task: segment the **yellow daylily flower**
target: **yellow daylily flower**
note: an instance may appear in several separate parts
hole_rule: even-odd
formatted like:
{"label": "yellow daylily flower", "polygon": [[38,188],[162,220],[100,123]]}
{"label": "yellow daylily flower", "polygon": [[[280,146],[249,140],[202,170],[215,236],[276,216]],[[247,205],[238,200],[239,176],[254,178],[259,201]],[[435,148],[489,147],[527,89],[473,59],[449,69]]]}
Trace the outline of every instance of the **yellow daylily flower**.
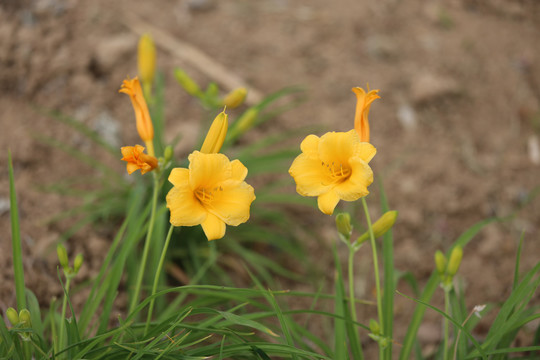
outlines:
{"label": "yellow daylily flower", "polygon": [[366,142],[361,142],[355,129],[348,132],[329,132],[320,137],[313,135],[307,136],[301,144],[302,153],[294,161],[289,170],[290,175],[295,179],[297,192],[303,196],[318,196],[318,208],[325,214],[331,215],[339,200],[354,201],[369,194],[367,188],[373,181],[373,173],[368,163],[374,157],[376,150],[374,146]]}
{"label": "yellow daylily flower", "polygon": [[247,221],[250,215],[250,205],[255,200],[254,189],[244,181],[248,171],[246,167],[238,160],[230,161],[225,155],[217,153],[206,154],[195,150],[188,158],[190,163],[188,169],[182,168],[172,169],[169,180],[174,186],[166,196],[166,202],[171,214],[170,219],[171,224],[175,226],[193,226],[201,224],[208,241],[222,238],[225,234],[227,225],[236,226]]}
{"label": "yellow daylily flower", "polygon": [[136,118],[136,127],[141,139],[144,141],[148,149],[148,155],[154,156],[153,138],[154,134],[153,126],[147,104],[144,97],[140,83],[137,77],[133,79],[125,79],[119,92],[124,93],[130,96],[135,114]]}
{"label": "yellow daylily flower", "polygon": [[370,142],[370,132],[369,127],[368,116],[371,104],[375,100],[381,98],[378,94],[379,90],[372,90],[366,93],[364,89],[359,87],[352,88],[352,90],[357,96],[357,102],[355,116],[354,127],[358,134],[362,142]]}
{"label": "yellow daylily flower", "polygon": [[158,167],[158,160],[154,156],[148,155],[143,152],[145,148],[139,144],[134,146],[130,146],[122,147],[121,150],[123,156],[122,160],[127,162],[127,170],[128,174],[132,174],[135,171],[140,169],[142,175]]}

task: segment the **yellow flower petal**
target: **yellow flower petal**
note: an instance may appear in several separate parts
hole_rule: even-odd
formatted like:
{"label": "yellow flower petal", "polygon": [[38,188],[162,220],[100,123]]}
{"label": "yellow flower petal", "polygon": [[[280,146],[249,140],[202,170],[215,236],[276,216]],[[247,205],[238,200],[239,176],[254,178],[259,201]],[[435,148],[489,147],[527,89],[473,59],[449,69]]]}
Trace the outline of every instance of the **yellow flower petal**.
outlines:
{"label": "yellow flower petal", "polygon": [[367,188],[373,181],[373,174],[372,170],[366,162],[358,158],[354,158],[350,160],[351,174],[347,180],[337,185],[334,190],[340,199],[347,201],[354,201],[369,194]]}
{"label": "yellow flower petal", "polygon": [[318,206],[321,212],[328,215],[332,215],[335,208],[340,199],[338,195],[337,195],[335,191],[331,190],[323,194],[318,197]]}
{"label": "yellow flower petal", "polygon": [[232,170],[229,159],[225,155],[217,153],[211,154],[204,154],[198,151],[194,151],[188,158],[190,162],[189,168],[190,174],[190,181],[191,189],[193,190],[201,188],[213,188],[217,184],[230,178]]}
{"label": "yellow flower petal", "polygon": [[320,159],[316,158],[310,157],[302,153],[294,160],[289,170],[289,174],[293,177],[296,183],[296,189],[299,194],[303,196],[317,196],[327,191],[328,191],[331,180],[322,164]]}
{"label": "yellow flower petal", "polygon": [[201,224],[204,232],[208,240],[209,241],[223,238],[225,234],[226,230],[226,226],[224,222],[215,215],[209,213],[206,219]]}
{"label": "yellow flower petal", "polygon": [[354,155],[355,146],[360,142],[358,137],[352,130],[348,132],[329,132],[322,136],[319,143],[319,154],[322,161],[327,164],[347,164],[349,159]]}
{"label": "yellow flower petal", "polygon": [[365,142],[361,142],[356,145],[354,152],[355,156],[359,157],[367,163],[374,157],[376,153],[376,149],[372,144]]}
{"label": "yellow flower petal", "polygon": [[318,136],[310,134],[302,142],[300,148],[301,146],[301,151],[305,154],[310,157],[319,157],[319,143],[320,139]]}
{"label": "yellow flower petal", "polygon": [[174,186],[181,186],[187,184],[189,184],[189,170],[184,168],[173,168],[171,172],[168,179]]}
{"label": "yellow flower petal", "polygon": [[222,183],[219,190],[214,192],[214,198],[208,211],[216,215],[228,225],[236,226],[247,221],[250,215],[250,205],[255,199],[254,190],[251,186],[244,182],[238,184],[238,182],[234,180],[229,180]]}
{"label": "yellow flower petal", "polygon": [[204,207],[200,203],[197,199],[187,183],[185,184],[173,187],[166,196],[167,207],[169,208],[171,214],[170,219],[171,224],[175,226],[194,226],[202,223],[207,218],[208,214]]}
{"label": "yellow flower petal", "polygon": [[245,181],[243,180],[247,177],[248,169],[238,160],[234,160],[230,163],[231,165],[231,169],[232,173],[231,175],[231,179],[239,181]]}

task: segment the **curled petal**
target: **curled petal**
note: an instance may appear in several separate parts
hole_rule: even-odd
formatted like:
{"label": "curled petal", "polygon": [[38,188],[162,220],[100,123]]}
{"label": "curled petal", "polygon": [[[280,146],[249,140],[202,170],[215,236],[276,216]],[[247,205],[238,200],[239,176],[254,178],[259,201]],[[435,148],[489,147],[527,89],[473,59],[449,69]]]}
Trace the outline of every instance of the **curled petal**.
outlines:
{"label": "curled petal", "polygon": [[355,150],[355,152],[354,150],[355,155],[363,160],[367,163],[369,163],[376,153],[376,149],[372,144],[365,142],[361,142],[356,145]]}
{"label": "curled petal", "polygon": [[141,86],[137,77],[133,79],[125,79],[119,92],[129,95],[132,103],[136,118],[136,126],[141,139],[147,143],[150,143],[153,139],[154,133],[153,126],[147,104],[144,98]]}
{"label": "curled petal", "polygon": [[136,145],[134,146],[130,146],[122,147],[121,150],[123,156],[122,160],[127,162],[127,168],[128,174],[132,174],[135,171],[139,169],[141,170],[141,174],[144,174],[158,167],[158,162],[156,158],[152,156],[148,155],[144,153],[144,147],[140,145]]}
{"label": "curled petal", "polygon": [[381,97],[377,95],[379,90],[373,90],[366,93],[365,90],[359,87],[356,87],[351,90],[357,95],[357,101],[355,117],[354,125],[357,132],[362,142],[370,142],[370,132],[369,127],[368,116],[371,104],[375,100]]}
{"label": "curled petal", "polygon": [[204,232],[208,240],[208,241],[220,239],[224,237],[226,231],[226,227],[225,223],[214,214],[209,213],[205,220],[201,224]]}

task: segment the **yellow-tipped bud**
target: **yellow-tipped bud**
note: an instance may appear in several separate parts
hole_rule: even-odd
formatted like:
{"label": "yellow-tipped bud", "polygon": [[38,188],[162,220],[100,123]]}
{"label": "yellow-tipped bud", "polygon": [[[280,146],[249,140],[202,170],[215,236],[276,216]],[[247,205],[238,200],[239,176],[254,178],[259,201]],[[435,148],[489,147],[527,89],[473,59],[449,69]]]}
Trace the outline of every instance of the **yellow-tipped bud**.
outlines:
{"label": "yellow-tipped bud", "polygon": [[[397,218],[398,212],[396,211],[388,211],[380,217],[372,226],[373,233],[375,238],[377,238],[383,235],[392,228]],[[370,238],[369,230],[358,238],[356,242],[357,244],[361,244]]]}
{"label": "yellow-tipped bud", "polygon": [[19,322],[19,316],[17,312],[14,308],[10,307],[6,310],[6,315],[12,326],[16,326]]}
{"label": "yellow-tipped bud", "polygon": [[453,277],[457,272],[461,263],[463,255],[463,250],[460,246],[456,246],[452,251],[448,262],[447,273],[450,277]]}
{"label": "yellow-tipped bud", "polygon": [[435,254],[435,260],[436,268],[440,276],[442,276],[446,273],[447,260],[445,256],[441,251],[437,250]]}
{"label": "yellow-tipped bud", "polygon": [[19,324],[24,328],[31,328],[32,326],[31,319],[31,315],[29,311],[30,310],[24,309],[20,311],[19,316]]}
{"label": "yellow-tipped bud", "polygon": [[179,84],[182,86],[187,93],[193,96],[200,96],[203,94],[202,93],[199,87],[194,80],[190,77],[182,70],[177,68],[174,72],[174,75]]}
{"label": "yellow-tipped bud", "polygon": [[348,213],[340,213],[338,214],[337,214],[335,219],[338,232],[346,239],[349,239],[352,231],[352,227],[350,221],[350,214]]}
{"label": "yellow-tipped bud", "polygon": [[73,270],[75,274],[78,273],[83,263],[83,256],[82,254],[79,254],[75,257],[74,261]]}
{"label": "yellow-tipped bud", "polygon": [[156,49],[152,38],[149,34],[145,34],[141,36],[138,45],[138,70],[141,81],[145,90],[148,94],[154,79],[156,64]]}
{"label": "yellow-tipped bud", "polygon": [[59,262],[63,269],[65,270],[69,269],[69,265],[67,252],[66,249],[62,244],[58,244],[57,247],[57,253]]}
{"label": "yellow-tipped bud", "polygon": [[200,151],[202,153],[210,154],[219,152],[224,142],[227,133],[228,125],[228,115],[223,111],[215,118],[207,134]]}
{"label": "yellow-tipped bud", "polygon": [[223,100],[223,105],[229,108],[235,108],[241,105],[244,101],[247,95],[247,89],[242,87],[243,88],[238,88],[232,91],[227,95],[225,97]]}

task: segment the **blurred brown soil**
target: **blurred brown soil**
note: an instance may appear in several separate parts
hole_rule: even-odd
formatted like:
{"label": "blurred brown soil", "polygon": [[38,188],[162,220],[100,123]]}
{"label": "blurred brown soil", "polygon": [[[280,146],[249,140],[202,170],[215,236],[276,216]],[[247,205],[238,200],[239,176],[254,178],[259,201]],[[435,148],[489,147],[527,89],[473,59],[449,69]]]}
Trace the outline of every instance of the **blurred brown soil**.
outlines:
{"label": "blurred brown soil", "polygon": [[[504,300],[511,286],[516,246],[522,231],[525,239],[522,269],[528,269],[539,260],[540,203],[532,196],[540,181],[540,156],[538,152],[540,129],[540,3],[534,0],[366,1],[281,0],[185,1],[162,0],[147,2],[93,0],[84,2],[62,0],[0,1],[0,164],[0,228],[0,310],[14,305],[8,203],[7,148],[12,152],[19,202],[27,284],[44,305],[61,292],[57,281],[54,245],[69,223],[48,224],[47,218],[76,204],[72,199],[40,191],[40,187],[76,174],[91,177],[93,172],[77,160],[38,141],[38,136],[51,136],[87,152],[92,144],[64,125],[36,111],[36,107],[56,109],[105,134],[118,146],[137,142],[129,101],[117,91],[124,77],[136,75],[137,23],[132,20],[139,18],[180,41],[190,44],[264,95],[290,85],[301,85],[307,88],[308,101],[276,119],[266,130],[276,132],[322,123],[327,130],[346,131],[352,127],[355,99],[349,88],[367,85],[379,89],[382,99],[375,102],[370,113],[372,141],[379,151],[372,163],[375,173],[382,177],[392,207],[400,212],[395,231],[396,266],[424,281],[432,270],[434,250],[448,248],[458,235],[474,223],[492,216],[504,217],[516,212],[513,219],[487,227],[467,246],[460,273],[466,289],[468,306]],[[212,80],[199,68],[163,48],[158,48],[158,67],[166,76],[166,113],[168,138],[184,134],[175,156],[185,156],[195,144],[190,140],[197,131],[202,110],[172,79],[172,69],[179,65],[204,86]],[[89,227],[68,241],[71,253],[84,252],[86,260],[83,277],[89,278],[97,269],[111,239],[110,232]],[[310,255],[332,269],[328,243],[335,241],[330,218],[325,218],[315,209],[305,210],[300,223],[326,222],[327,242],[309,243]],[[373,299],[369,253],[358,254],[358,296]],[[426,348],[438,341],[440,316],[428,312],[419,336]],[[396,297],[396,341],[401,342],[412,306],[408,300]],[[374,217],[380,215],[377,187],[368,199]],[[398,289],[411,294],[408,285],[400,282]],[[122,170],[119,160],[106,160]]]}

